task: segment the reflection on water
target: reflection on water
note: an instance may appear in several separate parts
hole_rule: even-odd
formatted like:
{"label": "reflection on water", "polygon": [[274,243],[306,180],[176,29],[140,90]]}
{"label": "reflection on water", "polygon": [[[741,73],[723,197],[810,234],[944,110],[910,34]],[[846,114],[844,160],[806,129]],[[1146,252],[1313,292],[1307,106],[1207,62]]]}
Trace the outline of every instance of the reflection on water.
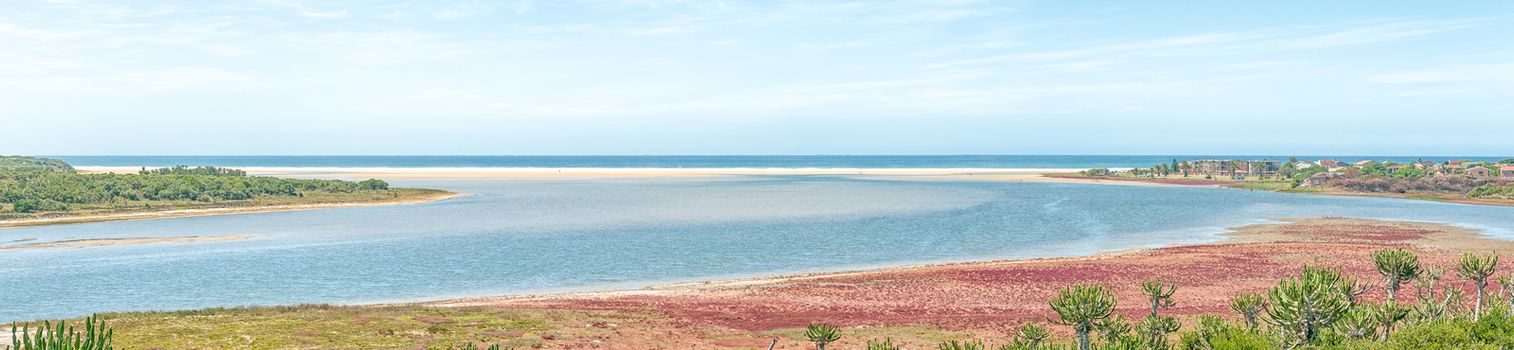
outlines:
{"label": "reflection on water", "polygon": [[638,287],[651,283],[932,262],[1085,254],[1105,250],[1209,240],[1223,228],[1277,218],[1326,215],[1449,222],[1486,229],[1499,236],[1514,232],[1514,208],[1478,206],[1373,198],[1329,197],[1220,189],[955,181],[907,181],[818,176],[603,180],[407,182],[395,185],[445,188],[477,195],[431,204],[86,224],[0,230],[0,242],[163,236],[260,235],[238,241],[58,249],[0,251],[0,321],[76,316],[92,312],[303,303],[347,303],[428,299],[472,295]]}

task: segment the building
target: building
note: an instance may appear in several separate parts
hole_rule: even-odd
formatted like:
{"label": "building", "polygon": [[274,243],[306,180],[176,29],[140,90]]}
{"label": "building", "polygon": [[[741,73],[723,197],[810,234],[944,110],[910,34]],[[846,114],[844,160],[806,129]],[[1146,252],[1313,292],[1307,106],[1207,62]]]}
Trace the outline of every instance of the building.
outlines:
{"label": "building", "polygon": [[1472,167],[1466,169],[1464,173],[1470,177],[1479,178],[1492,178],[1491,169],[1484,167]]}
{"label": "building", "polygon": [[1465,160],[1454,159],[1452,160],[1448,160],[1447,163],[1449,165],[1461,165],[1464,161]]}
{"label": "building", "polygon": [[1192,173],[1214,176],[1232,177],[1237,176],[1275,176],[1281,168],[1281,162],[1272,160],[1194,160],[1188,162]]}
{"label": "building", "polygon": [[1378,162],[1371,160],[1362,160],[1354,163],[1353,164],[1354,166],[1361,167],[1376,163]]}
{"label": "building", "polygon": [[1500,165],[1500,174],[1501,172],[1500,178],[1506,180],[1514,180],[1514,165]]}
{"label": "building", "polygon": [[1318,186],[1323,185],[1330,179],[1330,175],[1327,173],[1317,173],[1307,178],[1306,183],[1307,186]]}
{"label": "building", "polygon": [[1341,161],[1335,160],[1325,159],[1327,160],[1319,160],[1318,163],[1319,165],[1328,169],[1341,168]]}

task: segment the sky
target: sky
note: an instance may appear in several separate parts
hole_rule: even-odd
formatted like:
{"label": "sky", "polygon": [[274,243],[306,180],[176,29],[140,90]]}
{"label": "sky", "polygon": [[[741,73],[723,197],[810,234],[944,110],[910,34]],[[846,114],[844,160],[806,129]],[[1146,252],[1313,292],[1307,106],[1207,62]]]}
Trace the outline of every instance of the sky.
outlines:
{"label": "sky", "polygon": [[858,154],[1282,154],[1514,156],[1514,5],[1512,1],[971,1],[477,1],[77,1],[0,2],[0,154],[63,155],[299,155]]}

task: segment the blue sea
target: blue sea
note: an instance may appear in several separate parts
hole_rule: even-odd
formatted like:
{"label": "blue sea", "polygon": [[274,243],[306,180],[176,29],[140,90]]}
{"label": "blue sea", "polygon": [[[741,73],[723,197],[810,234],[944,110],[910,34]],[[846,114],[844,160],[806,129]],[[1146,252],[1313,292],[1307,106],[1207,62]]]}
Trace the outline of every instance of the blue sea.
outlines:
{"label": "blue sea", "polygon": [[[473,195],[418,205],[367,207],[0,229],[0,245],[98,238],[259,235],[248,240],[40,250],[0,250],[0,322],[81,316],[102,311],[173,310],[226,306],[414,301],[467,296],[640,288],[663,283],[975,260],[1081,255],[1111,250],[1213,241],[1225,228],[1292,217],[1337,216],[1442,222],[1485,230],[1495,237],[1514,238],[1514,207],[1480,206],[1381,198],[1335,197],[1228,189],[809,175],[664,178],[518,180],[396,180],[395,186],[441,188]],[[63,157],[77,165],[370,166],[738,167],[1076,167],[1132,165],[1170,157],[951,156],[911,164],[910,157],[544,157],[340,157],[327,164],[314,157]]]}
{"label": "blue sea", "polygon": [[[64,160],[76,166],[141,166],[208,165],[230,167],[392,167],[397,168],[460,167],[565,168],[1049,168],[1148,167],[1174,160],[1213,159],[1263,159],[1286,160],[1289,155],[808,155],[804,156],[46,156]],[[1334,159],[1343,161],[1372,160],[1392,160],[1400,163],[1423,159],[1440,162],[1453,159],[1495,161],[1508,157],[1326,156],[1296,156],[1302,160]]]}

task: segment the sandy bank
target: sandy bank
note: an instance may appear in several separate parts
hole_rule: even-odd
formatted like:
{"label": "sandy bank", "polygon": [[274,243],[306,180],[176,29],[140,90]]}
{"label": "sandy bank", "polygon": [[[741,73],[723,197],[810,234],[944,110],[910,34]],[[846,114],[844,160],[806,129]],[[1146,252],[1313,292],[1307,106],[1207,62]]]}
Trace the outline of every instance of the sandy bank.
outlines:
{"label": "sandy bank", "polygon": [[16,245],[0,246],[0,251],[9,250],[50,249],[69,248],[79,248],[109,246],[134,245],[169,243],[187,243],[243,240],[261,236],[256,234],[238,234],[236,235],[202,236],[158,237],[132,237],[114,238],[84,239],[20,244]]}
{"label": "sandy bank", "polygon": [[16,227],[51,225],[108,221],[156,219],[222,215],[292,211],[338,208],[396,205],[414,204],[438,201],[467,195],[465,194],[446,192],[437,193],[394,200],[339,203],[326,203],[237,207],[222,207],[149,211],[71,215],[39,218],[6,220],[0,221],[0,229]]}

